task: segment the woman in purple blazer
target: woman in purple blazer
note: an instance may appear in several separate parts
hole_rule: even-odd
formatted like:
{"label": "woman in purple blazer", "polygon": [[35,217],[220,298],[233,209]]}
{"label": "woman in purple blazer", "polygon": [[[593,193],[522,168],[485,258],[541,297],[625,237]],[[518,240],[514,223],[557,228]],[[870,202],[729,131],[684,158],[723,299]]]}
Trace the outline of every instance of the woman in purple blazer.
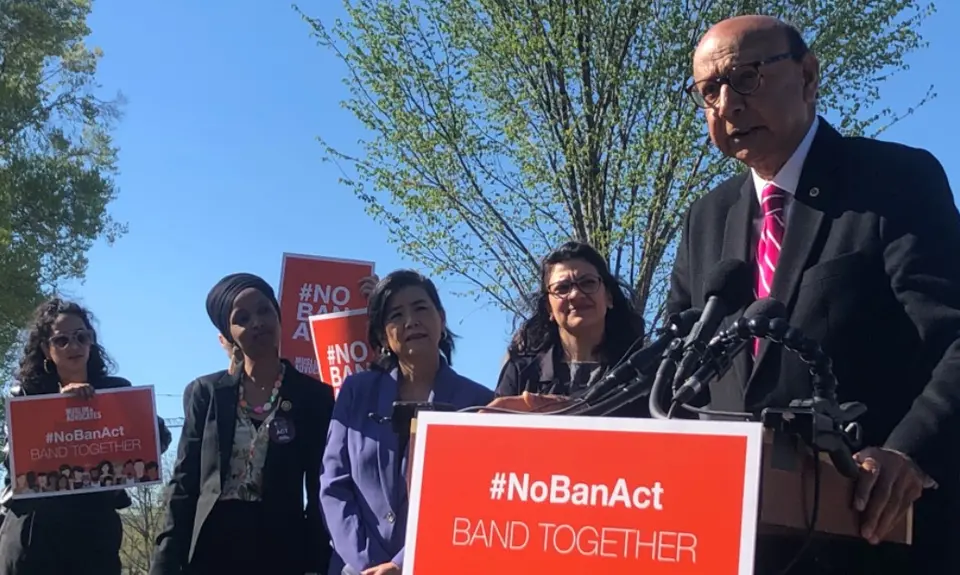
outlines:
{"label": "woman in purple blazer", "polygon": [[368,302],[369,344],[380,353],[380,359],[367,371],[350,376],[344,381],[335,405],[322,464],[320,501],[335,551],[328,574],[398,575],[402,570],[407,512],[406,470],[407,441],[394,433],[390,424],[381,423],[378,416],[389,416],[395,400],[433,401],[451,404],[458,408],[488,404],[493,398],[493,391],[457,374],[450,366],[454,344],[436,288],[432,282],[417,272],[402,270],[387,275],[375,288]]}

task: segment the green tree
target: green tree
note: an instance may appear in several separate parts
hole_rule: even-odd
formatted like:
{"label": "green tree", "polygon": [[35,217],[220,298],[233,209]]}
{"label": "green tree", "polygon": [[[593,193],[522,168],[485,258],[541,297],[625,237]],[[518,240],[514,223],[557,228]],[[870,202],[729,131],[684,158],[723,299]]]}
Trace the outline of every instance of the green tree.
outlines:
{"label": "green tree", "polygon": [[175,462],[174,451],[169,451],[162,457],[163,485],[139,486],[126,490],[132,501],[132,506],[120,511],[120,515],[123,531],[123,540],[120,551],[120,557],[125,575],[148,575],[155,551],[156,541],[164,526],[166,507],[165,484],[169,481]]}
{"label": "green tree", "polygon": [[[912,112],[898,113],[878,106],[882,83],[905,66],[904,56],[924,46],[918,27],[934,6],[915,0],[526,0],[344,0],[347,19],[325,22],[301,13],[321,46],[330,49],[345,66],[350,97],[343,103],[369,132],[355,155],[324,142],[328,158],[340,164],[344,180],[366,204],[369,214],[386,226],[401,251],[439,275],[466,279],[468,293],[485,298],[521,316],[526,312],[524,295],[536,285],[538,260],[566,238],[587,240],[609,257],[612,271],[633,287],[638,304],[652,315],[660,309],[681,215],[692,201],[738,169],[710,146],[702,117],[682,91],[690,80],[691,57],[697,41],[711,24],[735,14],[764,13],[783,17],[801,29],[822,62],[821,108],[844,133],[873,135]],[[934,95],[931,89],[917,93],[918,106]]]}
{"label": "green tree", "polygon": [[97,238],[112,241],[124,231],[106,212],[117,192],[113,179],[117,162],[116,149],[111,145],[110,131],[119,113],[119,98],[102,99],[95,72],[102,52],[83,43],[90,31],[86,22],[92,6],[89,0],[0,0],[0,285],[0,357],[9,378],[18,337],[33,308],[63,280],[82,278],[87,268],[87,252]]}

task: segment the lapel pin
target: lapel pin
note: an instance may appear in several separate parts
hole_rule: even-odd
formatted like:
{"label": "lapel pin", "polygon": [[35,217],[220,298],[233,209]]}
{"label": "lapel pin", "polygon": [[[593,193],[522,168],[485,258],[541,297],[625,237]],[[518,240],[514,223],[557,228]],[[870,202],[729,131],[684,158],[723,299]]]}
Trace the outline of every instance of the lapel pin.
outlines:
{"label": "lapel pin", "polygon": [[814,187],[809,190],[809,196],[814,198],[820,195],[820,191],[818,187]]}
{"label": "lapel pin", "polygon": [[288,400],[283,400],[280,405],[281,410],[287,412],[285,411],[289,411],[292,407],[292,403]]}

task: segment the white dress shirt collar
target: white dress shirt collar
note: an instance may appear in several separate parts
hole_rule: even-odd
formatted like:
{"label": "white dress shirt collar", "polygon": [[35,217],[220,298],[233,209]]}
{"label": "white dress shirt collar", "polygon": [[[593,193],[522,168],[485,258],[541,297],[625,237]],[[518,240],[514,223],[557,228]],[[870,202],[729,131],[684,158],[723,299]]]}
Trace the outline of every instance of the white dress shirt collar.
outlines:
{"label": "white dress shirt collar", "polygon": [[778,188],[792,195],[796,193],[803,166],[818,128],[819,118],[815,117],[806,135],[792,155],[771,181],[766,181],[751,168],[751,173],[755,187],[755,192],[759,198],[765,186],[772,183]]}

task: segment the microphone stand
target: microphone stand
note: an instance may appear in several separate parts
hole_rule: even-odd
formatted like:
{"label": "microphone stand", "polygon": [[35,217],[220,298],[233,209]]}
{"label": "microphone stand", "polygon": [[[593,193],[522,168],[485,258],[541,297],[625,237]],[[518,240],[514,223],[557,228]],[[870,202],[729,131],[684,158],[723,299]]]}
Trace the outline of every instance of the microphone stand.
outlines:
{"label": "microphone stand", "polygon": [[[860,517],[850,504],[850,490],[860,471],[853,457],[862,441],[862,429],[856,420],[866,412],[866,406],[858,402],[838,403],[836,392],[837,382],[832,370],[832,362],[817,342],[806,337],[780,317],[755,316],[751,318],[742,318],[710,344],[713,349],[723,351],[712,359],[706,359],[696,383],[702,385],[723,374],[737,354],[755,339],[766,339],[798,355],[809,368],[812,378],[811,398],[793,400],[784,408],[765,407],[759,415],[726,413],[688,406],[689,389],[685,395],[681,386],[671,403],[671,412],[680,407],[699,414],[730,416],[741,415],[746,419],[759,420],[766,430],[763,452],[760,524],[762,532],[782,532],[783,528],[805,530],[806,538],[797,554],[781,573],[786,573],[799,561],[816,532],[859,538]],[[909,544],[912,539],[912,512],[887,536],[886,541]],[[820,453],[829,455],[830,465],[822,465]],[[807,499],[811,486],[813,493],[812,509]],[[807,472],[811,467],[813,472],[812,487]]]}
{"label": "microphone stand", "polygon": [[679,364],[684,354],[684,341],[678,338],[674,340],[665,354],[658,370],[650,393],[649,404],[649,409],[653,418],[658,419],[670,419],[672,415],[663,410],[662,405],[665,396],[664,392],[667,387],[667,381],[673,381],[677,372]]}
{"label": "microphone stand", "polygon": [[[813,450],[828,454],[837,469],[846,477],[853,479],[858,477],[859,470],[851,455],[861,446],[862,429],[856,420],[866,412],[866,406],[857,402],[839,404],[836,397],[837,382],[832,370],[832,362],[816,341],[806,337],[796,328],[790,326],[784,319],[756,316],[751,318],[741,318],[729,329],[718,337],[718,345],[724,345],[728,351],[715,357],[716,367],[710,371],[710,379],[720,377],[732,363],[732,359],[754,339],[766,339],[799,355],[801,360],[809,366],[813,384],[812,398],[792,400],[785,408],[763,408],[758,419],[766,428],[799,438]],[[711,414],[709,410],[688,407],[676,394],[670,408],[682,407],[700,413]],[[751,414],[742,414],[754,419]]]}

